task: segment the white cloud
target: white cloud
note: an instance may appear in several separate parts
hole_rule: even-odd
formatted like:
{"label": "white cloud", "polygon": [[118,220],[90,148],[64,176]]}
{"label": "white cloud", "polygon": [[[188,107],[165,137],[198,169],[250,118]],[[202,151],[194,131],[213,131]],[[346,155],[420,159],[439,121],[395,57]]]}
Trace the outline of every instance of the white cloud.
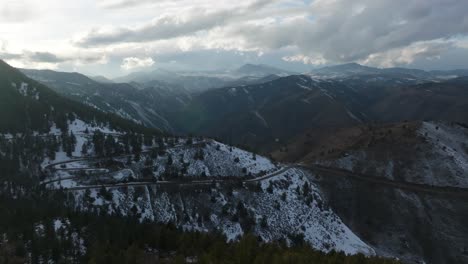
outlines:
{"label": "white cloud", "polygon": [[392,67],[399,66],[408,65],[412,63],[418,59],[429,60],[434,60],[440,58],[441,54],[450,49],[454,47],[454,43],[450,41],[448,42],[444,40],[434,40],[436,41],[421,42],[417,42],[405,47],[392,49],[384,52],[376,53],[370,55],[366,58],[360,61],[362,63],[368,65],[383,67]]}
{"label": "white cloud", "polygon": [[[111,9],[130,8],[131,8],[147,4],[156,4],[162,2],[169,2],[170,0],[161,0],[157,1],[151,0],[99,0],[97,1],[100,7]],[[173,1],[175,1],[176,0],[171,0]]]}
{"label": "white cloud", "polygon": [[[228,0],[99,0],[76,1],[42,0],[39,10],[37,0],[0,0],[0,25],[1,39],[8,39],[9,45],[0,49],[0,58],[21,61],[28,63],[47,63],[57,65],[58,68],[78,66],[96,71],[103,69],[116,75],[122,73],[128,67],[122,61],[127,58],[158,58],[158,67],[163,57],[165,61],[175,60],[189,67],[205,66],[210,60],[192,54],[203,52],[205,56],[216,57],[216,67],[232,67],[232,56],[244,57],[237,61],[261,63],[277,62],[283,65],[299,65],[317,65],[356,61],[374,65],[410,65],[419,60],[434,64],[427,59],[437,60],[438,56],[444,56],[444,49],[467,48],[466,40],[452,43],[454,39],[468,37],[468,7],[465,0],[357,0],[353,1],[343,0],[248,0],[235,2]],[[245,57],[246,53],[263,54],[262,58]],[[226,54],[225,62],[216,54]],[[180,54],[189,59],[181,60]],[[24,20],[33,18],[34,22]]]}
{"label": "white cloud", "polygon": [[131,70],[140,68],[144,68],[151,67],[155,63],[153,59],[149,57],[147,58],[142,58],[131,57],[123,59],[121,66],[121,68],[125,69],[126,70]]}
{"label": "white cloud", "polygon": [[19,23],[27,21],[39,15],[38,13],[34,11],[36,7],[35,3],[29,0],[2,0],[0,4],[0,22],[7,23]]}
{"label": "white cloud", "polygon": [[97,46],[124,43],[138,43],[152,41],[170,39],[185,36],[189,36],[197,32],[210,30],[218,27],[222,27],[240,20],[242,20],[275,1],[273,0],[257,0],[253,1],[249,1],[242,5],[231,6],[227,8],[215,9],[207,9],[194,6],[185,10],[179,10],[175,13],[163,13],[148,23],[133,27],[116,27],[106,28],[102,27],[89,31],[76,41],[76,44],[82,46]]}
{"label": "white cloud", "polygon": [[328,63],[328,61],[320,55],[312,56],[308,56],[300,54],[298,55],[290,56],[286,56],[282,57],[283,60],[289,62],[302,62],[303,64],[312,65],[323,65]]}

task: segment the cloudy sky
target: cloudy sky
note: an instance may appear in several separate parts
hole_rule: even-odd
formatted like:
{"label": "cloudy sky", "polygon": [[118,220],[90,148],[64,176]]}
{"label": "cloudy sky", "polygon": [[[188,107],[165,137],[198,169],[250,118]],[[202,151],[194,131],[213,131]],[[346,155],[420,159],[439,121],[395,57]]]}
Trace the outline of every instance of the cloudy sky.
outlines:
{"label": "cloudy sky", "polygon": [[297,71],[306,71],[311,68],[348,62],[357,62],[371,66],[386,67],[396,66],[438,69],[468,68],[468,2],[464,0],[244,0],[237,1],[225,0],[84,0],[74,1],[52,0],[0,0],[0,58],[18,67],[35,68],[48,68],[66,71],[78,71],[88,74],[114,77],[136,71],[163,68],[178,70],[205,70],[233,68],[246,63],[263,63]]}

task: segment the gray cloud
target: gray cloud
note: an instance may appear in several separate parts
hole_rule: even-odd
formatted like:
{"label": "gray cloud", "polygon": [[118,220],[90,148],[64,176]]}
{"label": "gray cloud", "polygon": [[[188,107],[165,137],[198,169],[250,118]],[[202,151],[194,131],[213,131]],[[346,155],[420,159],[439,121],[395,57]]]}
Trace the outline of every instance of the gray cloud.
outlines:
{"label": "gray cloud", "polygon": [[[101,4],[104,8],[113,9],[117,9],[134,7],[142,5],[147,4],[162,2],[165,1],[157,0],[120,0],[116,1],[105,1]],[[172,0],[175,1],[177,0]]]}
{"label": "gray cloud", "polygon": [[22,55],[20,54],[11,53],[0,51],[0,59],[5,60],[18,59],[22,58]]}
{"label": "gray cloud", "polygon": [[388,67],[408,65],[413,63],[416,61],[431,60],[440,59],[441,56],[449,50],[455,48],[454,42],[450,41],[441,41],[437,41],[419,42],[401,48],[397,48],[382,52],[373,54],[369,56],[364,60],[361,61],[368,65]]}
{"label": "gray cloud", "polygon": [[[232,27],[227,35],[236,35],[242,37],[250,46],[271,49],[276,49],[287,46],[296,46],[301,53],[308,54],[321,54],[326,60],[338,62],[362,60],[373,54],[407,46],[420,41],[430,41],[438,39],[447,39],[468,33],[468,6],[465,0],[406,0],[376,1],[372,0],[350,1],[339,0],[331,3],[323,1],[311,5],[310,10],[311,19],[305,18],[274,26],[267,25],[263,26],[241,25]],[[359,12],[353,14],[352,10],[360,6]]]}
{"label": "gray cloud", "polygon": [[19,59],[22,58],[22,54],[19,54],[8,52],[7,47],[8,49],[8,42],[0,39],[0,59],[5,60]]}
{"label": "gray cloud", "polygon": [[68,60],[67,58],[60,57],[54,54],[47,52],[28,52],[24,55],[28,58],[28,60],[36,62],[55,63],[59,63],[64,62]]}
{"label": "gray cloud", "polygon": [[[240,43],[239,50],[248,50],[271,51],[287,47],[295,47],[298,56],[319,58],[323,61],[332,62],[365,61],[371,59],[376,64],[378,57],[385,61],[392,60],[391,56],[400,56],[400,63],[404,62],[401,56],[406,55],[403,49],[419,42],[429,42],[437,40],[445,41],[458,36],[466,36],[468,32],[468,6],[465,0],[386,0],[382,1],[368,0],[351,1],[343,0],[329,1],[317,0],[308,5],[303,2],[290,9],[286,8],[278,9],[271,13],[271,18],[278,20],[273,23],[248,23],[253,20],[262,18],[259,11],[272,2],[267,0],[258,0],[243,8],[207,12],[194,8],[186,19],[171,15],[164,16],[138,28],[120,27],[109,31],[95,30],[88,33],[75,43],[82,47],[101,46],[123,43],[143,43],[192,35],[197,32],[215,30],[219,35],[219,39],[233,39]],[[425,46],[425,52],[408,51],[416,56],[436,57],[443,49],[433,43]],[[148,2],[144,0],[121,0],[116,6],[131,6]],[[193,42],[204,40],[193,38]],[[217,48],[224,48],[221,43]],[[225,47],[232,50],[232,46]]]}
{"label": "gray cloud", "polygon": [[[354,61],[374,66],[402,66],[428,68],[439,68],[468,67],[468,6],[465,0],[249,0],[235,2],[226,0],[122,0],[75,1],[71,4],[63,1],[47,0],[40,5],[33,0],[0,0],[0,21],[2,37],[8,39],[10,46],[0,40],[0,58],[10,60],[18,65],[31,65],[39,67],[53,67],[61,69],[102,71],[117,74],[122,72],[121,63],[126,58],[154,58],[154,67],[175,66],[186,69],[204,67],[231,68],[246,62],[276,64],[284,68],[296,67],[300,70],[314,66]],[[79,17],[70,17],[71,6],[78,11]],[[72,28],[84,29],[86,33],[72,31]],[[33,23],[29,20],[38,16],[42,17]],[[37,9],[54,4],[54,8]]]}
{"label": "gray cloud", "polygon": [[98,54],[79,54],[76,56],[61,56],[48,52],[23,51],[22,53],[11,53],[4,50],[0,49],[0,59],[7,60],[21,60],[28,63],[46,63],[57,64],[62,63],[77,62],[87,64],[97,63],[106,60],[105,56]]}
{"label": "gray cloud", "polygon": [[116,28],[109,32],[105,32],[100,30],[93,30],[89,32],[82,38],[76,42],[77,45],[85,47],[130,42],[143,42],[168,39],[192,34],[204,30],[209,30],[213,28],[227,25],[229,22],[233,22],[276,1],[274,0],[257,0],[243,8],[228,9],[210,12],[207,12],[200,8],[192,7],[189,17],[185,19],[171,15],[167,15],[159,18],[146,25],[136,28],[125,28],[127,27]]}

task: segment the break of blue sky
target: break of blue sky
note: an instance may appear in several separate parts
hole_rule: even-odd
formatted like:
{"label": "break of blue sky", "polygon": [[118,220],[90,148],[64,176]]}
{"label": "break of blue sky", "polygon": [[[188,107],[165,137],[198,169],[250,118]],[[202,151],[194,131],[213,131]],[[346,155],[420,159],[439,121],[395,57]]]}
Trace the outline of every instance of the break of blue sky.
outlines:
{"label": "break of blue sky", "polygon": [[295,71],[306,71],[314,67],[353,61],[372,66],[385,67],[397,66],[430,69],[468,68],[468,6],[465,0],[354,0],[247,0],[239,1],[217,0],[89,0],[72,1],[51,0],[0,0],[0,58],[18,67],[37,68],[48,68],[66,71],[78,71],[88,74],[101,74],[112,77],[126,74],[131,71],[147,70],[158,67],[171,69],[194,70],[232,69],[245,63],[259,63],[272,65]]}

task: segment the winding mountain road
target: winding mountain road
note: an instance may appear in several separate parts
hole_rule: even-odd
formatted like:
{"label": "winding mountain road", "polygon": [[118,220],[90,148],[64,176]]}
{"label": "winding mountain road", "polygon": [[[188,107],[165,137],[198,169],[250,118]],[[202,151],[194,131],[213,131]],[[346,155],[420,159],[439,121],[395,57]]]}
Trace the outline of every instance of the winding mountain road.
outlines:
{"label": "winding mountain road", "polygon": [[[162,186],[166,185],[189,186],[204,185],[208,185],[216,183],[232,183],[237,181],[231,178],[229,179],[218,179],[204,180],[182,181],[138,181],[122,183],[117,183],[83,186],[73,187],[64,189],[64,190],[71,191],[91,189],[99,189],[103,187],[108,188],[134,187],[143,186]],[[272,173],[253,179],[243,180],[242,179],[242,183],[247,183],[258,182],[274,177],[283,173],[287,171],[293,167],[284,167]],[[70,178],[64,178],[60,180],[56,180],[46,183],[56,182],[67,179],[77,179],[78,177]]]}
{"label": "winding mountain road", "polygon": [[323,175],[324,174],[334,177],[347,177],[352,179],[369,183],[379,186],[410,191],[415,193],[434,194],[452,197],[468,199],[468,188],[464,188],[448,186],[437,186],[425,184],[401,181],[397,181],[375,176],[358,173],[340,168],[329,167],[320,165],[305,165],[301,164],[296,167],[309,170]]}
{"label": "winding mountain road", "polygon": [[[80,158],[76,158],[62,161],[48,164],[42,168],[44,169],[42,170],[47,170],[60,165],[76,162],[83,161],[101,161],[105,160],[132,157],[135,155],[133,154],[123,154],[121,155],[114,156],[108,157],[99,157],[93,156]],[[197,142],[190,145],[180,145],[169,148],[166,149],[168,150],[175,150],[185,148],[192,148],[201,146],[210,142],[212,141],[203,140],[205,141],[203,141]],[[149,148],[151,149],[144,150],[139,153],[141,154],[146,154],[158,148]],[[76,169],[74,168],[60,168],[60,170],[71,169],[69,170]]]}
{"label": "winding mountain road", "polygon": [[[243,179],[241,183],[251,183],[260,182],[277,176],[291,169],[298,169],[311,171],[321,176],[325,175],[333,177],[346,177],[351,179],[374,184],[378,186],[409,191],[416,193],[439,195],[450,197],[468,199],[468,188],[464,188],[448,186],[437,186],[419,183],[392,180],[381,177],[359,173],[340,168],[330,167],[319,165],[289,164],[283,167],[278,170],[268,174],[251,179]],[[72,187],[63,189],[69,191],[104,188],[113,188],[145,186],[187,186],[206,185],[216,183],[230,183],[238,181],[231,178],[227,179],[222,179],[175,181],[135,181],[129,182],[104,184],[85,186]],[[100,160],[110,159],[108,157],[104,158],[89,157],[59,162],[47,165],[44,169],[49,169],[56,166],[79,161]],[[46,181],[42,183],[44,185],[65,180],[70,180],[77,179],[81,176],[68,177]],[[177,146],[170,149],[174,149],[198,146],[207,142],[199,142],[192,145],[185,145]],[[119,155],[111,158],[124,158],[132,155]],[[65,168],[60,170],[82,170],[79,168]],[[152,150],[147,150],[140,153],[148,153]],[[91,168],[82,168],[88,170]]]}

